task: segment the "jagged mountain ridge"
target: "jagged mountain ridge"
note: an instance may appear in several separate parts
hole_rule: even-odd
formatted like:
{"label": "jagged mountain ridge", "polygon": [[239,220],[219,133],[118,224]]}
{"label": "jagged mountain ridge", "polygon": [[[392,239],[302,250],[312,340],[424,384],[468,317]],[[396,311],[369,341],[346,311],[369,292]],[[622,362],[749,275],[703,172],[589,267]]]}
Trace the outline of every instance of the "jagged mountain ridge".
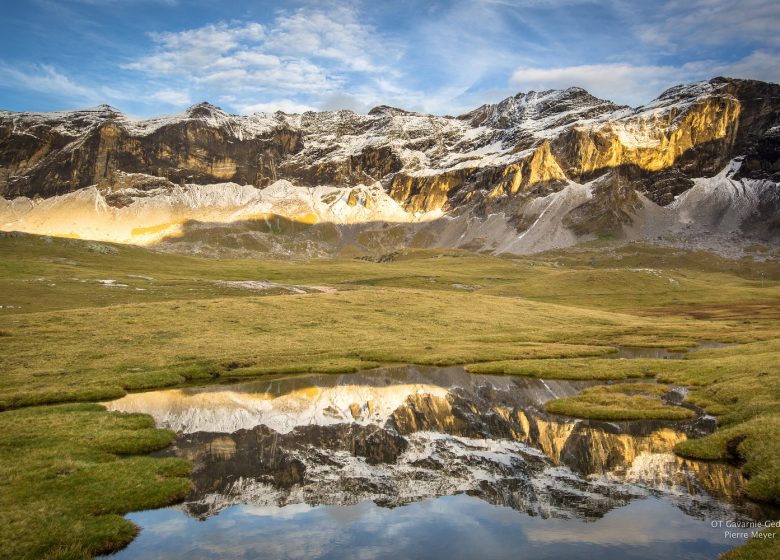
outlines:
{"label": "jagged mountain ridge", "polygon": [[[138,121],[129,118],[107,105],[81,111],[43,114],[0,112],[0,228],[129,242],[157,243],[169,248],[203,250],[203,229],[244,239],[246,232],[227,231],[223,224],[275,216],[310,224],[367,224],[387,222],[405,223],[404,230],[379,244],[383,249],[411,245],[465,246],[499,252],[521,253],[565,245],[605,233],[633,239],[719,235],[775,241],[780,227],[780,86],[761,82],[720,78],[669,89],[650,104],[634,109],[599,99],[579,88],[520,94],[456,117],[425,115],[382,106],[360,116],[350,111],[257,114],[246,117],[231,115],[205,102],[192,107],[183,114]],[[328,244],[317,235],[305,244],[313,254],[328,253]],[[338,247],[355,240],[337,228]],[[701,212],[702,191],[706,192],[708,212]],[[196,246],[188,241],[192,229],[198,231]]]}

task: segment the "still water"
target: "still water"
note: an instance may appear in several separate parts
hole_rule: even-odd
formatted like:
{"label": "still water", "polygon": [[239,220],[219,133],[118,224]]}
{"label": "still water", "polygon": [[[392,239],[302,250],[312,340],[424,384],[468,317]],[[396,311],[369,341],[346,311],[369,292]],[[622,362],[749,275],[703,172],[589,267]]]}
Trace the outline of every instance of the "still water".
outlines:
{"label": "still water", "polygon": [[543,406],[548,399],[577,394],[587,383],[466,374],[462,368],[425,368],[410,366],[344,375],[303,375],[231,385],[133,394],[107,404],[111,409],[152,414],[159,425],[172,428],[179,434],[175,445],[161,454],[186,457],[194,463],[193,490],[182,505],[127,516],[143,529],[138,538],[115,558],[534,558],[713,558],[744,541],[724,537],[724,529],[711,527],[713,521],[775,519],[778,514],[743,499],[741,473],[727,465],[684,460],[670,452],[675,444],[713,429],[712,419],[699,418],[683,423],[655,422],[606,423],[574,420],[545,414]]}

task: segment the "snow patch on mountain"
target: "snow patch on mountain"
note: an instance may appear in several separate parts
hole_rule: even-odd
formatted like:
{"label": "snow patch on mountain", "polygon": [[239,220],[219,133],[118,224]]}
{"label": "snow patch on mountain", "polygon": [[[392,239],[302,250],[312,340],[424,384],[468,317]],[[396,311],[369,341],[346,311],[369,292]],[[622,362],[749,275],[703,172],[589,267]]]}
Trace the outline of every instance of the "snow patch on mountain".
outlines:
{"label": "snow patch on mountain", "polygon": [[111,206],[106,199],[107,194],[93,186],[53,198],[34,200],[21,197],[13,200],[0,199],[0,230],[26,232],[124,243],[149,244],[180,232],[182,224],[190,220],[205,222],[226,223],[276,216],[309,224],[320,223],[352,224],[373,221],[410,223],[435,219],[441,213],[411,214],[386,194],[379,184],[346,188],[323,186],[312,188],[295,186],[285,180],[280,180],[264,189],[232,183],[205,185],[193,184],[148,190],[122,189],[111,192],[112,196],[124,196],[132,200],[130,204],[120,207]]}

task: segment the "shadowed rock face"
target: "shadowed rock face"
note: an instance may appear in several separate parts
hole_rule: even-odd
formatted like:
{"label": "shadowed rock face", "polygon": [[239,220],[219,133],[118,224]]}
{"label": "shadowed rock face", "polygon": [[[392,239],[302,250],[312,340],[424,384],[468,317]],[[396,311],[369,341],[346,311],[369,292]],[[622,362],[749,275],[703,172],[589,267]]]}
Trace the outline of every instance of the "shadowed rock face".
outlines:
{"label": "shadowed rock face", "polygon": [[469,375],[459,368],[422,368],[408,367],[339,376],[298,376],[226,387],[167,391],[131,395],[109,404],[109,409],[150,412],[160,423],[181,431],[174,447],[163,453],[187,457],[196,465],[192,476],[195,488],[183,506],[190,514],[204,519],[234,504],[281,506],[295,503],[341,505],[370,500],[389,507],[432,497],[465,493],[534,515],[594,519],[633,500],[649,495],[664,496],[692,516],[757,516],[756,508],[742,500],[742,478],[737,470],[725,465],[697,463],[678,458],[671,451],[675,444],[712,427],[699,419],[685,423],[642,422],[610,423],[576,421],[544,414],[542,405],[547,399],[576,393],[584,384],[577,383]]}
{"label": "shadowed rock face", "polygon": [[[92,185],[109,187],[115,185],[126,186],[116,172],[140,173],[165,179],[173,183],[211,183],[228,181],[265,187],[276,179],[276,165],[285,157],[301,148],[300,131],[280,125],[248,138],[236,133],[228,117],[217,108],[202,104],[192,108],[179,120],[173,120],[143,135],[136,135],[121,114],[110,110],[87,112],[91,118],[78,128],[75,137],[63,131],[60,119],[44,119],[26,131],[20,140],[17,120],[23,116],[0,119],[0,164],[4,178],[0,185],[4,197],[27,196],[51,197]],[[74,117],[62,116],[67,122]]]}
{"label": "shadowed rock face", "polygon": [[[107,105],[84,111],[42,114],[0,112],[0,195],[13,202],[0,200],[0,228],[137,243],[182,238],[174,226],[192,220],[221,223],[269,214],[306,223],[400,222],[413,223],[442,215],[478,222],[492,233],[471,240],[464,224],[449,233],[415,224],[400,246],[425,236],[433,244],[520,253],[567,245],[600,234],[649,239],[710,233],[746,235],[770,241],[778,236],[780,177],[780,86],[761,82],[720,78],[670,89],[648,105],[631,110],[596,98],[579,88],[519,94],[458,117],[440,117],[381,107],[364,116],[345,111],[288,115],[283,113],[234,116],[204,102],[179,115],[135,122]],[[730,199],[735,186],[739,192],[731,204],[741,208],[738,221],[722,225],[720,201],[693,223],[685,222],[694,209],[685,200],[698,182],[705,183],[716,201]],[[58,216],[79,203],[96,215],[68,222]],[[355,196],[351,189],[373,184],[387,200]],[[56,208],[27,199],[57,198]],[[337,202],[342,199],[361,215],[342,211]],[[119,236],[115,226],[130,221],[134,224]],[[659,214],[649,228],[643,219],[648,214]],[[284,184],[301,189],[293,196]],[[273,184],[274,196],[262,194]],[[186,250],[181,241],[173,247]]]}

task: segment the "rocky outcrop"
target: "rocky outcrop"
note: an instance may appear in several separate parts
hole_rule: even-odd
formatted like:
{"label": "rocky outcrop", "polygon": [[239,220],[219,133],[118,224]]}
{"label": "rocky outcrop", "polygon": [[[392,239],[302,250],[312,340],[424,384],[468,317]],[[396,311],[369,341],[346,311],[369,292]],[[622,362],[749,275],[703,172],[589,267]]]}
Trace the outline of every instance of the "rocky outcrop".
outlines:
{"label": "rocky outcrop", "polygon": [[484,182],[479,180],[480,174],[470,170],[456,170],[434,175],[422,176],[415,176],[403,174],[398,174],[393,177],[389,193],[392,198],[398,201],[412,212],[422,213],[432,210],[439,210],[446,206],[450,197],[468,180],[476,186]]}
{"label": "rocky outcrop", "polygon": [[402,167],[401,161],[391,148],[386,146],[379,147],[367,147],[356,154],[350,155],[344,159],[326,161],[307,166],[302,166],[295,162],[289,161],[281,165],[279,169],[280,176],[287,178],[299,184],[314,186],[319,185],[339,185],[352,186],[360,184],[370,184],[380,179],[398,172]]}
{"label": "rocky outcrop", "polygon": [[[685,167],[696,176],[715,174],[731,159],[741,110],[740,101],[732,96],[711,95],[694,101],[685,107],[663,102],[667,99],[662,95],[655,107],[639,111],[631,116],[590,127],[574,126],[554,140],[554,152],[568,176],[574,179],[589,179],[607,170],[624,166],[633,166],[649,172],[667,169],[679,163],[686,156]],[[709,144],[715,145],[704,149]]]}

